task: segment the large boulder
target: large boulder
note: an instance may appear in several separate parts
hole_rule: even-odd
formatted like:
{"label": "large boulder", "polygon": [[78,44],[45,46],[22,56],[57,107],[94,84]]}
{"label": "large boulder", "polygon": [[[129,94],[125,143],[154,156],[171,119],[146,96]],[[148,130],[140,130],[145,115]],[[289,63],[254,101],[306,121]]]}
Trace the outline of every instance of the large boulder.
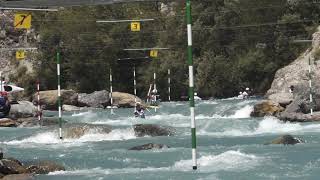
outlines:
{"label": "large boulder", "polygon": [[293,100],[293,94],[288,92],[286,93],[287,92],[283,92],[281,93],[271,94],[268,98],[269,100],[273,102],[278,103],[283,107],[285,107],[290,104]]}
{"label": "large boulder", "polygon": [[[320,68],[320,63],[314,61],[313,59],[317,59],[315,56],[319,50],[320,38],[320,30],[318,27],[318,32],[313,34],[313,40],[312,47],[307,50],[300,56],[290,64],[278,70],[276,73],[273,81],[271,87],[266,94],[267,98],[277,102],[286,104],[292,100],[291,104],[287,106],[286,111],[292,113],[306,113],[310,112],[311,107],[314,111],[320,110],[320,71],[316,70]],[[310,104],[309,94],[310,96],[309,81],[309,59],[311,59],[312,81],[313,88],[312,89],[313,98],[313,102],[314,103]],[[289,88],[291,85],[293,88],[292,99],[289,94]]]}
{"label": "large boulder", "polygon": [[254,106],[254,109],[252,113],[251,111],[251,116],[254,117],[272,116],[276,115],[283,111],[285,109],[277,103],[270,101],[262,101]]}
{"label": "large boulder", "polygon": [[314,112],[313,115],[309,114],[298,113],[292,112],[291,113],[287,112],[282,112],[277,116],[280,120],[292,122],[309,122],[320,121],[320,112]]}
{"label": "large boulder", "polygon": [[9,118],[4,118],[0,119],[0,127],[17,127],[17,125],[16,121],[13,120]]}
{"label": "large boulder", "polygon": [[[43,109],[48,110],[57,110],[58,108],[58,94],[57,90],[49,90],[47,91],[40,91],[40,103]],[[78,95],[75,91],[71,90],[61,90],[61,99],[63,104],[73,105],[77,105],[78,101]],[[33,97],[33,102],[36,106],[38,104],[37,99],[37,94],[34,94]]]}
{"label": "large boulder", "polygon": [[175,131],[174,128],[170,127],[166,127],[158,125],[150,124],[137,124],[133,126],[135,134],[135,136],[139,137],[148,136],[173,136]]}
{"label": "large boulder", "polygon": [[299,143],[303,143],[303,140],[302,140],[298,138],[296,138],[290,135],[285,135],[281,136],[271,141],[272,142],[265,143],[265,145],[273,144],[277,144],[292,145]]}
{"label": "large boulder", "polygon": [[[2,159],[1,162],[3,165],[3,166],[7,167],[13,171],[15,171],[15,173],[8,173],[11,174],[23,174],[28,172],[26,168],[23,166],[22,165],[18,160],[12,158],[10,159]],[[1,173],[3,173],[2,171]]]}
{"label": "large boulder", "polygon": [[81,110],[80,107],[75,106],[71,105],[62,105],[62,110],[64,111],[71,112],[76,111],[80,111]]}
{"label": "large boulder", "polygon": [[85,106],[99,108],[104,108],[107,106],[110,99],[109,98],[109,92],[105,90],[101,90],[103,91],[96,91],[90,94],[82,93],[81,92],[78,96],[78,105],[81,106]]}
{"label": "large boulder", "polygon": [[27,173],[27,169],[24,167],[22,165],[18,160],[12,158],[8,158],[6,159],[1,159],[0,162],[0,173],[4,175],[13,174],[20,174]]}
{"label": "large boulder", "polygon": [[[113,105],[115,106],[122,107],[126,108],[135,107],[135,96],[131,94],[119,92],[114,92],[112,93],[113,101]],[[136,95],[136,101],[142,103],[142,100],[138,97]]]}
{"label": "large boulder", "polygon": [[159,144],[150,143],[146,144],[138,146],[133,147],[128,150],[145,150],[158,149],[169,148],[169,146],[163,144]]}
{"label": "large boulder", "polygon": [[18,101],[18,103],[16,104],[12,104],[11,107],[10,111],[9,116],[15,119],[18,118],[24,118],[33,117],[37,112],[37,107],[32,104],[34,103],[27,101]]}
{"label": "large boulder", "polygon": [[49,172],[60,171],[65,171],[65,168],[63,166],[51,161],[37,161],[35,162],[29,162],[25,163],[25,166],[29,173],[42,174],[48,174]]}
{"label": "large boulder", "polygon": [[79,138],[88,133],[91,132],[106,134],[110,133],[112,131],[112,127],[108,125],[103,125],[85,124],[77,124],[73,123],[75,124],[67,124],[65,128],[63,128],[63,137],[67,138]]}

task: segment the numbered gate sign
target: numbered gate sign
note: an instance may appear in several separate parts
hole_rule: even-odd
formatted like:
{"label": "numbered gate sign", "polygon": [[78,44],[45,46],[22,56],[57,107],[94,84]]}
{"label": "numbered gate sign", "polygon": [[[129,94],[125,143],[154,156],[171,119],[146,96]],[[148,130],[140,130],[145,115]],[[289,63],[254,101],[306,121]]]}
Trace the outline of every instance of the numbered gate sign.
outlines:
{"label": "numbered gate sign", "polygon": [[131,31],[135,32],[140,31],[140,22],[132,22],[131,25]]}
{"label": "numbered gate sign", "polygon": [[150,57],[156,58],[158,55],[158,51],[156,50],[151,50],[150,53]]}
{"label": "numbered gate sign", "polygon": [[19,13],[21,14],[15,14],[14,23],[14,28],[23,29],[30,29],[31,25],[31,14],[25,14]]}
{"label": "numbered gate sign", "polygon": [[16,52],[16,58],[17,60],[21,60],[25,58],[25,51],[21,50],[17,51]]}

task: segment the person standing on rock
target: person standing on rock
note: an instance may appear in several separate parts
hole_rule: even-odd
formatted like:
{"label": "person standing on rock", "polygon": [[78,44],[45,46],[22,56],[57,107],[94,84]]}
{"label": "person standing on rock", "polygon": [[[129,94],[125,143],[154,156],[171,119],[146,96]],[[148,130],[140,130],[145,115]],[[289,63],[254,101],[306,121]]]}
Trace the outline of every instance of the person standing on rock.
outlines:
{"label": "person standing on rock", "polygon": [[10,111],[11,107],[7,94],[7,92],[3,91],[4,92],[0,92],[0,118],[4,118],[7,117]]}
{"label": "person standing on rock", "polygon": [[289,88],[289,92],[293,94],[294,88],[294,86],[292,84]]}

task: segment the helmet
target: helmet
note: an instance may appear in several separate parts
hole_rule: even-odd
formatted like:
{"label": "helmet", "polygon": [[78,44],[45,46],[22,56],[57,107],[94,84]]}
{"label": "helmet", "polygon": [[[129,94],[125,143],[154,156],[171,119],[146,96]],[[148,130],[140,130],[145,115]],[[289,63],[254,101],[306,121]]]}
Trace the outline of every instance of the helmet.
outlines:
{"label": "helmet", "polygon": [[246,90],[248,91],[249,89],[247,86]]}

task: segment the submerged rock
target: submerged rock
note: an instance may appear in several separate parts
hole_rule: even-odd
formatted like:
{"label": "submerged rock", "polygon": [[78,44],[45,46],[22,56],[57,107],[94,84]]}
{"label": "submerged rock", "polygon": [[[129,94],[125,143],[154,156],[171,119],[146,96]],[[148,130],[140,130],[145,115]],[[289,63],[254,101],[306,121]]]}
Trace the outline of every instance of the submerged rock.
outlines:
{"label": "submerged rock", "polygon": [[34,162],[29,162],[25,163],[26,169],[27,169],[29,173],[42,174],[48,174],[49,172],[60,171],[65,171],[65,168],[63,166],[51,161],[38,161]]}
{"label": "submerged rock", "polygon": [[68,138],[79,138],[86,134],[91,132],[98,133],[108,134],[109,133],[112,131],[112,127],[108,125],[104,125],[86,124],[67,124],[65,128],[63,128],[63,137]]}
{"label": "submerged rock", "polygon": [[169,146],[163,144],[159,144],[150,143],[146,144],[138,146],[133,147],[128,150],[143,150],[158,149],[169,148]]}
{"label": "submerged rock", "polygon": [[31,180],[35,179],[33,175],[31,174],[13,174],[5,176],[1,179],[4,180]]}
{"label": "submerged rock", "polygon": [[277,103],[270,101],[262,101],[254,106],[254,110],[251,114],[252,117],[258,117],[269,116],[273,116],[278,114],[284,110],[284,108]]}
{"label": "submerged rock", "polygon": [[275,139],[268,143],[265,143],[265,145],[273,144],[277,144],[292,145],[299,143],[303,143],[303,140],[296,138],[291,135],[285,135],[281,136]]}
{"label": "submerged rock", "polygon": [[135,136],[139,137],[148,136],[173,136],[175,131],[175,129],[171,127],[167,127],[151,124],[137,124],[133,126],[135,134]]}

